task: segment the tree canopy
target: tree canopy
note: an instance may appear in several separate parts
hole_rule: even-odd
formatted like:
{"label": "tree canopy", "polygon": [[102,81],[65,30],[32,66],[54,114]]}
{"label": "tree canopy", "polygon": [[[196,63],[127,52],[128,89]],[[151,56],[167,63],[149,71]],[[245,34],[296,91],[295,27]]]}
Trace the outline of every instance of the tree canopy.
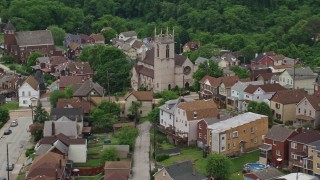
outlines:
{"label": "tree canopy", "polygon": [[204,63],[200,64],[198,69],[193,75],[193,79],[195,80],[194,87],[195,85],[195,89],[199,89],[200,87],[199,81],[206,75],[208,75],[212,77],[222,77],[223,75],[223,70],[219,67],[217,63],[213,61],[207,61],[207,63]]}
{"label": "tree canopy", "polygon": [[222,154],[212,153],[214,154],[209,155],[207,159],[206,168],[206,172],[208,177],[212,177],[215,179],[219,179],[223,180],[230,179],[231,175],[231,161],[226,155]]}
{"label": "tree canopy", "polygon": [[65,30],[55,25],[52,25],[47,28],[47,29],[51,31],[54,41],[55,45],[61,46],[62,45],[63,45],[64,38],[66,33],[65,34]]}

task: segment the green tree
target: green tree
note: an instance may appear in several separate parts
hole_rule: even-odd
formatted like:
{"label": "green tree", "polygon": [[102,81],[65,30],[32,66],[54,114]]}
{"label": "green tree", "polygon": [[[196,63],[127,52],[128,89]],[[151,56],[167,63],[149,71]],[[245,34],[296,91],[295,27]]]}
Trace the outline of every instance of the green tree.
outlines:
{"label": "green tree", "polygon": [[273,121],[272,123],[272,111],[270,107],[264,102],[259,102],[259,103],[254,101],[250,101],[248,105],[247,110],[250,112],[252,112],[263,115],[268,116],[269,124],[270,125],[272,125]]}
{"label": "green tree", "polygon": [[116,116],[110,113],[106,113],[106,112],[98,108],[93,110],[91,118],[92,120],[93,127],[99,131],[104,131],[104,132],[108,130],[112,130],[114,122],[115,124],[117,120]]}
{"label": "green tree", "polygon": [[100,109],[104,111],[105,113],[112,114],[116,117],[119,117],[120,115],[120,105],[116,103],[112,102],[103,101],[98,105],[98,109]]}
{"label": "green tree", "polygon": [[34,122],[44,123],[44,122],[49,120],[49,115],[47,111],[42,107],[42,103],[39,101],[37,106],[36,107],[34,111]]}
{"label": "green tree", "polygon": [[117,151],[115,147],[109,147],[111,148],[107,148],[103,150],[101,157],[101,164],[103,164],[107,161],[116,161],[118,158]]}
{"label": "green tree", "polygon": [[50,98],[49,99],[52,107],[56,107],[56,104],[59,98],[60,99],[67,98],[65,93],[64,91],[57,90],[53,91],[50,95]]}
{"label": "green tree", "polygon": [[66,33],[65,30],[55,25],[52,25],[47,28],[47,29],[51,31],[55,45],[60,46],[63,44],[64,38]]}
{"label": "green tree", "polygon": [[234,66],[232,67],[231,68],[231,69],[238,77],[243,79],[245,78],[249,78],[250,76],[250,72],[246,69],[239,66]]}
{"label": "green tree", "polygon": [[164,102],[171,100],[179,98],[179,97],[176,93],[176,92],[168,90],[164,90],[160,93],[162,98],[161,99],[158,104],[160,106],[164,104],[166,103]]}
{"label": "green tree", "polygon": [[131,150],[133,150],[135,143],[136,138],[139,134],[139,130],[134,127],[128,126],[124,127],[122,127],[122,129],[117,133],[116,134],[117,139],[118,138],[120,146],[121,145],[129,145]]}
{"label": "green tree", "polygon": [[140,116],[140,112],[139,111],[142,105],[141,102],[137,102],[133,101],[131,106],[129,107],[128,111],[129,111],[131,116],[133,117],[135,122],[139,121]]}
{"label": "green tree", "polygon": [[147,116],[150,121],[155,123],[159,123],[160,115],[160,109],[157,107],[156,107],[150,111]]}
{"label": "green tree", "polygon": [[14,62],[14,57],[10,55],[5,55],[0,58],[2,62],[7,63],[9,64]]}
{"label": "green tree", "polygon": [[36,65],[36,60],[38,57],[42,57],[43,55],[39,52],[33,52],[28,56],[27,65],[29,67]]}
{"label": "green tree", "polygon": [[207,157],[206,169],[206,173],[208,177],[212,177],[215,179],[225,180],[230,179],[231,175],[231,160],[226,156],[227,155],[214,153],[214,154],[209,155],[208,159]]}
{"label": "green tree", "polygon": [[256,112],[256,108],[258,104],[256,101],[250,101],[247,107],[247,111],[250,112]]}
{"label": "green tree", "polygon": [[64,91],[66,98],[72,98],[73,96],[73,87],[71,86],[69,86],[65,88]]}
{"label": "green tree", "polygon": [[105,43],[107,44],[111,44],[111,40],[114,38],[116,38],[117,32],[113,29],[107,29],[109,30],[104,30],[101,32],[105,39]]}
{"label": "green tree", "polygon": [[200,89],[200,85],[199,82],[205,75],[209,75],[209,76],[217,78],[217,77],[221,77],[223,76],[223,72],[221,68],[220,68],[216,62],[212,61],[208,61],[208,63],[204,63],[200,64],[198,70],[193,74],[193,78],[195,81],[194,86],[196,90],[198,90]]}
{"label": "green tree", "polygon": [[4,107],[0,107],[0,122],[3,124],[7,122],[10,118],[9,114],[9,110],[8,109]]}
{"label": "green tree", "polygon": [[43,134],[44,124],[42,123],[36,122],[34,123],[29,126],[29,130],[32,136],[33,136],[34,142],[38,142],[41,138],[42,140]]}

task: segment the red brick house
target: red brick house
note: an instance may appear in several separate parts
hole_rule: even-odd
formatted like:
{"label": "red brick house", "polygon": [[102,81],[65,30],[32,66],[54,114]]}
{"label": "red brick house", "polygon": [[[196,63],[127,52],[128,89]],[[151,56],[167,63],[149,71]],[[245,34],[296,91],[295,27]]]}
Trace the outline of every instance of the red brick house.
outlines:
{"label": "red brick house", "polygon": [[98,34],[94,34],[94,33],[90,35],[88,40],[90,44],[105,44],[105,39],[103,35],[99,33]]}
{"label": "red brick house", "polygon": [[68,46],[66,52],[66,56],[70,59],[74,60],[78,58],[79,57],[81,53],[83,48],[82,48],[81,44],[75,43],[76,42],[71,42]]}
{"label": "red brick house", "polygon": [[47,30],[28,31],[20,32],[16,32],[16,28],[9,21],[4,29],[4,54],[7,55],[12,55],[17,61],[26,62],[28,57],[31,53],[36,51],[41,53],[44,56],[49,56],[49,57],[54,55],[57,53],[55,47],[54,42],[51,31]]}
{"label": "red brick house", "polygon": [[283,126],[273,126],[266,135],[264,139],[265,144],[260,147],[261,153],[259,160],[262,164],[273,163],[277,168],[277,166],[282,167],[286,164],[288,163],[289,157],[289,143],[288,138],[292,138],[299,133],[295,131],[287,128]]}
{"label": "red brick house", "polygon": [[260,65],[273,66],[274,64],[274,59],[270,56],[274,56],[276,55],[275,52],[271,51],[270,52],[260,53],[261,54],[256,54],[255,58],[251,60],[251,65]]}
{"label": "red brick house", "polygon": [[311,148],[307,145],[310,143],[316,141],[320,139],[320,132],[315,130],[310,130],[302,129],[300,133],[293,137],[287,139],[290,144],[289,147],[289,168],[294,169],[295,169],[301,172],[304,170],[303,161],[308,155],[308,149]]}
{"label": "red brick house", "polygon": [[66,57],[60,56],[52,56],[50,57],[40,57],[36,59],[36,66],[33,66],[34,69],[39,69],[44,72],[53,73],[55,73],[55,67],[59,65],[60,64],[68,62],[68,59]]}

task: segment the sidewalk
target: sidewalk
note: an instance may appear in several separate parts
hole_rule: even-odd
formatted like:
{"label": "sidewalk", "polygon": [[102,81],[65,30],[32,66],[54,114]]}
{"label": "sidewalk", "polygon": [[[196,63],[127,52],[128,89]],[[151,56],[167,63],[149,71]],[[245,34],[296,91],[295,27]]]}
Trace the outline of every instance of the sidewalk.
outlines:
{"label": "sidewalk", "polygon": [[10,179],[17,179],[18,176],[24,164],[27,159],[27,157],[25,155],[26,149],[33,147],[33,143],[29,141],[28,141],[20,155],[20,156],[15,164],[14,170],[12,171],[10,175]]}

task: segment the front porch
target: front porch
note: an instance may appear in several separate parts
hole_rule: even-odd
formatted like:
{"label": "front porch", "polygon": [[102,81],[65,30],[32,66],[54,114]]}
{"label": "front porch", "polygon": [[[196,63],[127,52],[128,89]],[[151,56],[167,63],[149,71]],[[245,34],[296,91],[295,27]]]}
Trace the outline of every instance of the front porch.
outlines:
{"label": "front porch", "polygon": [[179,136],[179,133],[175,132],[175,129],[171,127],[169,127],[165,128],[165,127],[161,125],[158,125],[156,126],[158,131],[161,132],[166,135],[167,138],[171,144],[181,146],[186,146],[190,145],[188,143],[188,137],[183,137]]}
{"label": "front porch", "polygon": [[270,163],[271,157],[271,152],[272,146],[269,144],[264,144],[259,147],[260,152],[259,157],[259,162],[262,164],[266,165]]}
{"label": "front porch", "polygon": [[315,119],[312,117],[305,115],[296,115],[296,120],[293,122],[293,126],[297,127],[310,126],[313,128],[315,128]]}

